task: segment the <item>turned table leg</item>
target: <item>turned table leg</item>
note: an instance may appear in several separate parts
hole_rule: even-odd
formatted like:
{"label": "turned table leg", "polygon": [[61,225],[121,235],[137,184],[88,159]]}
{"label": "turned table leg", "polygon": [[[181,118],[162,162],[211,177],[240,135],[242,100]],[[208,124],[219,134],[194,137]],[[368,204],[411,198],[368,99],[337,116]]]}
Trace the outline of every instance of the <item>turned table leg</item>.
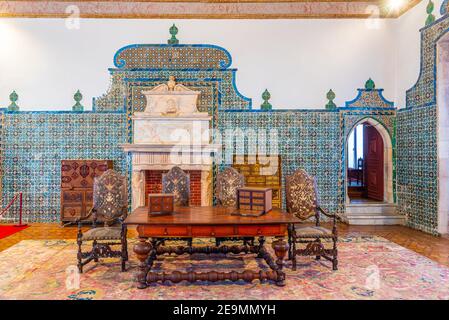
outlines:
{"label": "turned table leg", "polygon": [[262,250],[261,250],[264,245],[265,241],[265,237],[261,236],[260,238],[259,236],[258,243],[259,241],[258,246],[258,253],[257,258],[263,258]]}
{"label": "turned table leg", "polygon": [[139,238],[139,242],[133,246],[133,250],[137,256],[138,260],[140,261],[139,266],[139,271],[137,275],[137,285],[140,290],[147,287],[146,277],[149,270],[149,267],[147,263],[147,259],[152,248],[152,245],[148,242],[146,238]]}
{"label": "turned table leg", "polygon": [[276,261],[278,278],[276,282],[276,285],[281,286],[285,286],[285,274],[283,270],[284,259],[289,248],[288,244],[283,237],[277,237],[275,241],[273,241],[272,246],[275,252],[276,257],[277,257]]}

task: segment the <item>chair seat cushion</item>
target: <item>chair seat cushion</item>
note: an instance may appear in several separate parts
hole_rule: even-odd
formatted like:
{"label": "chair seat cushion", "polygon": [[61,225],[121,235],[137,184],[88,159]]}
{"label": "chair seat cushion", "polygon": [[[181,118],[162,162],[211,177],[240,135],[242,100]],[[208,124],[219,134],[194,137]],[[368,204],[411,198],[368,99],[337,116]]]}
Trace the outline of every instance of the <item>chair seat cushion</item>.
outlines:
{"label": "chair seat cushion", "polygon": [[329,230],[323,227],[317,226],[297,227],[295,225],[296,236],[299,237],[332,237],[332,232]]}
{"label": "chair seat cushion", "polygon": [[83,233],[82,238],[82,240],[86,241],[89,240],[120,240],[121,238],[121,228],[119,227],[98,227],[89,230]]}

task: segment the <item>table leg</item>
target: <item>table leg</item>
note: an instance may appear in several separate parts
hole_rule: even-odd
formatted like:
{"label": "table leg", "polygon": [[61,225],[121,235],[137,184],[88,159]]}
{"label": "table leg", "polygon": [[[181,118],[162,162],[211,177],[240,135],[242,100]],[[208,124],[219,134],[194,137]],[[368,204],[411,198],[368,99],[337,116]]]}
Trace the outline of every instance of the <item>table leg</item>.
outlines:
{"label": "table leg", "polygon": [[284,259],[288,250],[289,246],[287,242],[285,241],[284,237],[277,237],[275,241],[273,241],[272,246],[275,252],[276,258],[277,256],[276,264],[278,268],[277,272],[278,278],[276,282],[276,285],[281,286],[285,286],[285,274],[283,270]]}
{"label": "table leg", "polygon": [[152,248],[152,245],[148,242],[146,238],[139,238],[139,242],[133,246],[133,250],[137,256],[138,260],[140,261],[139,266],[139,271],[137,275],[137,285],[139,289],[147,288],[146,276],[149,270],[149,267],[147,263],[147,259]]}
{"label": "table leg", "polygon": [[258,253],[257,258],[263,258],[262,250],[261,250],[264,245],[265,241],[265,237],[261,236],[260,238],[259,236],[258,243],[259,241],[258,249]]}

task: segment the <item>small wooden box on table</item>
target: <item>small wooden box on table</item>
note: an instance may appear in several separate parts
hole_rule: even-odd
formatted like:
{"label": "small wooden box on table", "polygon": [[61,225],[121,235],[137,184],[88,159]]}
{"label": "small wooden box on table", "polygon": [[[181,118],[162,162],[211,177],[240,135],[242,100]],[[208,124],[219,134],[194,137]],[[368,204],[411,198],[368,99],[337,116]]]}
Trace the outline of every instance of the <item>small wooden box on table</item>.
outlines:
{"label": "small wooden box on table", "polygon": [[162,193],[158,193],[160,194],[148,194],[148,209],[149,207],[148,213],[151,214],[161,214],[172,213],[174,209],[174,194]]}
{"label": "small wooden box on table", "polygon": [[[227,280],[235,281],[242,280],[250,282],[255,279],[264,280],[271,280],[280,286],[285,285],[285,274],[283,270],[283,260],[288,250],[288,244],[285,240],[288,225],[301,222],[291,214],[275,209],[264,215],[256,218],[250,217],[234,216],[230,214],[236,209],[221,207],[176,207],[173,215],[149,216],[147,207],[141,207],[134,210],[125,221],[125,225],[136,225],[140,241],[134,246],[134,250],[140,262],[137,280],[139,288],[145,288],[150,283],[169,280],[175,283],[185,280],[190,282],[201,281],[209,281],[213,282]],[[267,271],[261,270],[257,271],[249,270],[241,272],[231,270],[227,272],[210,271],[201,273],[192,271],[188,272],[159,273],[150,271],[152,266],[157,257],[166,253],[180,255],[184,254],[203,253],[209,254],[216,253],[236,253],[257,254],[257,258],[263,258],[272,270]],[[200,247],[182,246],[164,246],[164,239],[179,238],[211,238],[224,237],[228,238],[259,237],[258,245],[204,246]],[[276,257],[276,261],[263,245],[267,236],[277,237],[272,244]]]}
{"label": "small wooden box on table", "polygon": [[237,188],[238,209],[243,210],[248,210],[266,213],[272,210],[272,188],[248,187],[243,187],[238,189]]}

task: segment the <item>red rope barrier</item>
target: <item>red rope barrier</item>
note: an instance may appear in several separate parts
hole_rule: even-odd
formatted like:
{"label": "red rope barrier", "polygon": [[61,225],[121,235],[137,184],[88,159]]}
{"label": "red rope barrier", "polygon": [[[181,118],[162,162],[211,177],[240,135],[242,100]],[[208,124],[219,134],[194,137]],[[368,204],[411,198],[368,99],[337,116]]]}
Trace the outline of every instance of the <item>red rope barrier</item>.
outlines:
{"label": "red rope barrier", "polygon": [[22,215],[23,201],[23,197],[22,192],[18,192],[9,203],[0,213],[0,217],[7,212],[14,202],[19,198],[19,224],[14,225],[17,227],[27,226],[26,225],[28,224],[23,224],[22,221]]}

